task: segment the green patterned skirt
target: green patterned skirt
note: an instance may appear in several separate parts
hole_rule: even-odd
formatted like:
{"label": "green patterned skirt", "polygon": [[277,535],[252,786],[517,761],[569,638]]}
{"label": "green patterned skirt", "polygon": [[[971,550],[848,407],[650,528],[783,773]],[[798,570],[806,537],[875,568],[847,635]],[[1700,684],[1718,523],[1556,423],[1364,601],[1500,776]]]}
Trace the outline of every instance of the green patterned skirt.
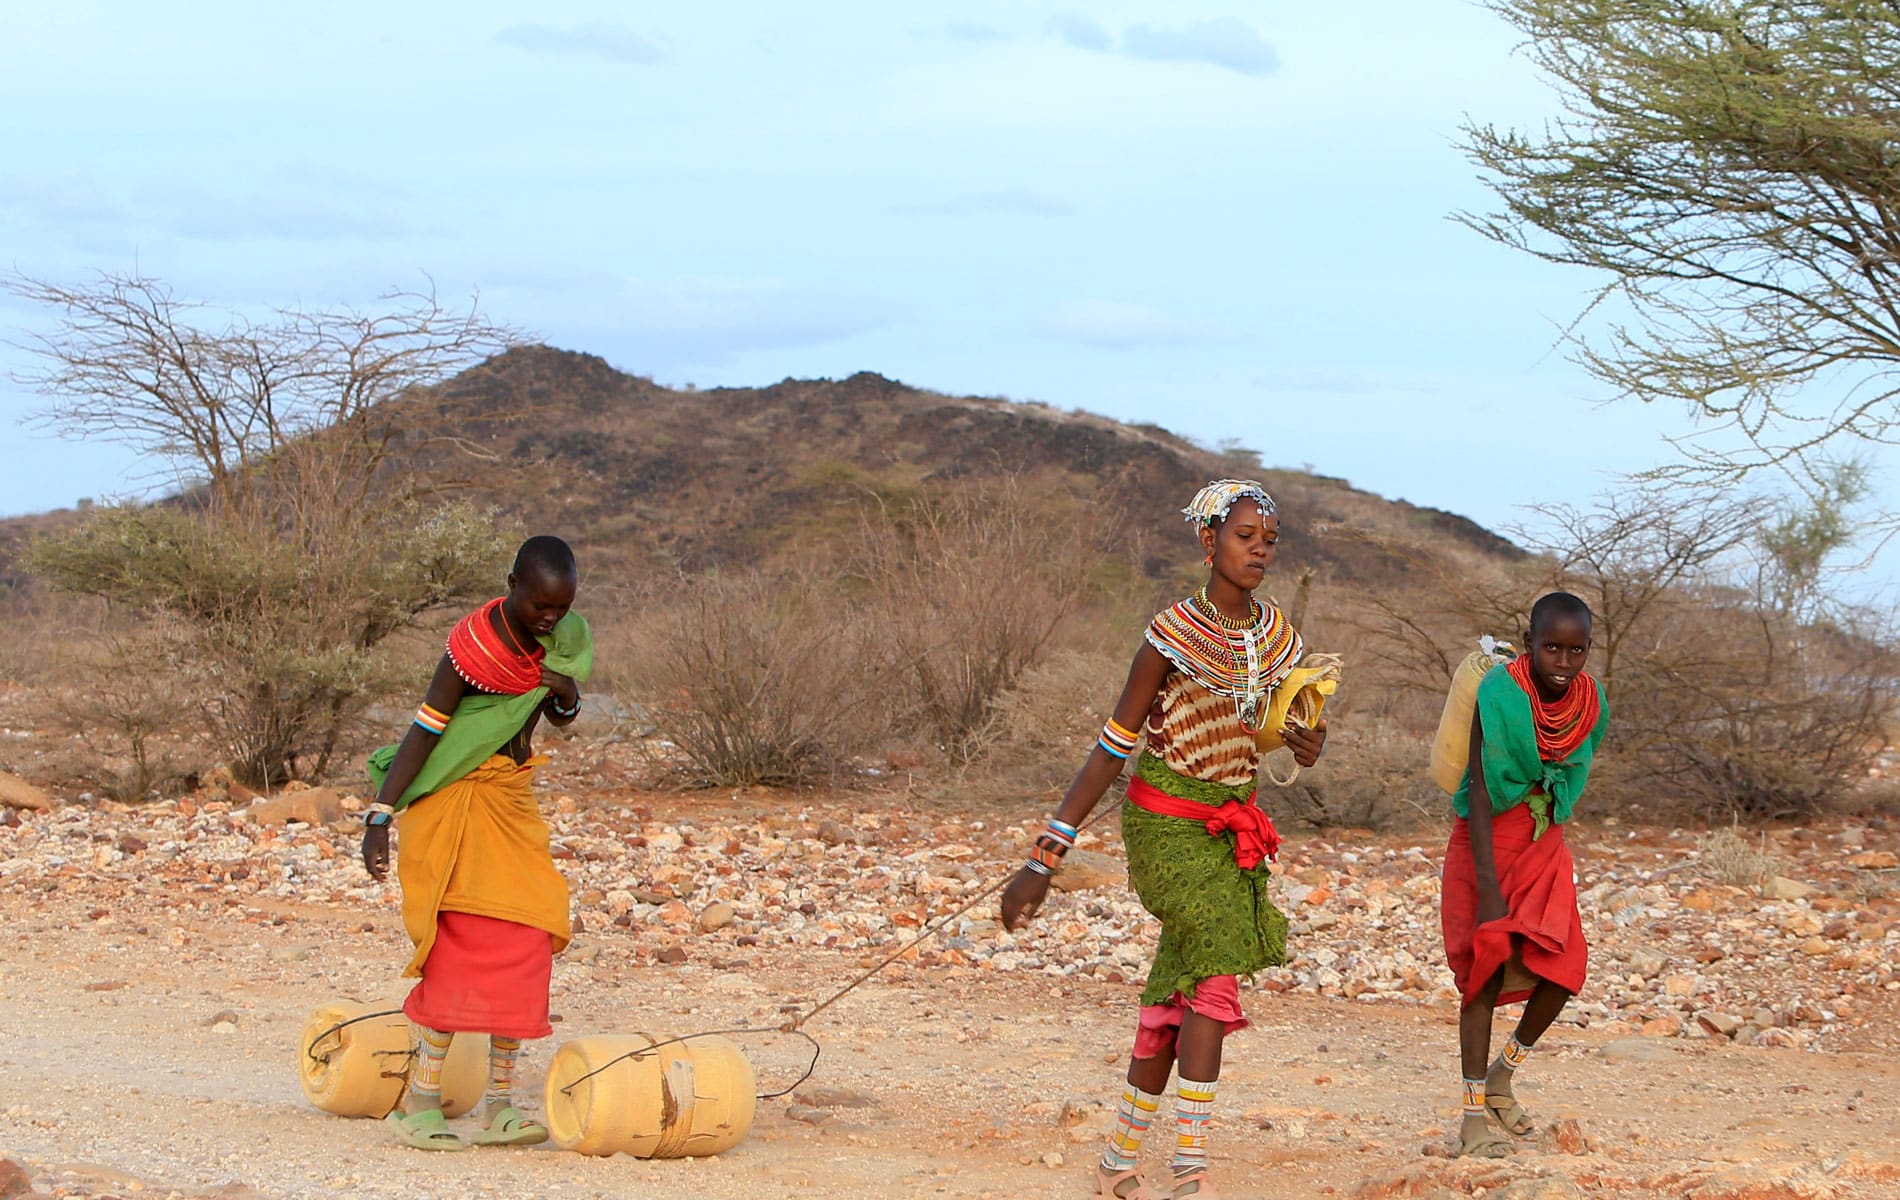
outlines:
{"label": "green patterned skirt", "polygon": [[[1126,801],[1120,817],[1131,882],[1144,907],[1161,922],[1160,940],[1141,1000],[1143,1006],[1164,1003],[1177,992],[1190,1000],[1201,980],[1222,975],[1245,975],[1286,962],[1287,919],[1268,899],[1269,871],[1265,863],[1244,872],[1234,861],[1234,834],[1210,835],[1200,822],[1154,813]],[[1226,801],[1244,799],[1253,789],[1249,786],[1227,787],[1182,777],[1146,752],[1137,761],[1135,777],[1166,794],[1217,807]]]}

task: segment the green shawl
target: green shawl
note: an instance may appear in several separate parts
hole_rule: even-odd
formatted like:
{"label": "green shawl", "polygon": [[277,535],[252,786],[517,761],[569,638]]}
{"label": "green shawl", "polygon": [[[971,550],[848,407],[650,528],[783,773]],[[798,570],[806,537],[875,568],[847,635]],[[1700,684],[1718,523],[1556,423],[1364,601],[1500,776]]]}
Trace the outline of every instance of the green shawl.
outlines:
{"label": "green shawl", "polygon": [[[1596,681],[1602,708],[1597,723],[1580,748],[1562,763],[1543,762],[1539,756],[1530,699],[1507,670],[1493,669],[1486,673],[1477,690],[1476,707],[1484,731],[1483,760],[1486,786],[1494,813],[1503,813],[1528,799],[1535,824],[1534,838],[1541,837],[1550,824],[1568,821],[1587,780],[1594,753],[1608,726],[1609,708],[1600,683]],[[1451,804],[1460,817],[1469,815],[1470,766]],[[1542,786],[1543,795],[1531,796],[1532,789]]]}
{"label": "green shawl", "polygon": [[[505,746],[526,724],[549,690],[538,686],[525,694],[510,696],[483,693],[465,694],[451,715],[451,720],[413,781],[394,805],[398,810],[467,774]],[[593,647],[589,624],[576,612],[567,613],[549,635],[536,638],[547,651],[543,661],[546,668],[584,682],[592,671]],[[383,746],[368,757],[368,771],[373,787],[379,791],[398,750],[400,743]]]}

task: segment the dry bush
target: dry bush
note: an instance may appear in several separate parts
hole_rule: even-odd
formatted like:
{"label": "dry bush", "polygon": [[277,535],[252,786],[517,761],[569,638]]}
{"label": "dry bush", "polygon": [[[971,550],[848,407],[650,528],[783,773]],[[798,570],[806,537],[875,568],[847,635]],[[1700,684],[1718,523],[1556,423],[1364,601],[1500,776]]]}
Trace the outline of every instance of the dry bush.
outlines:
{"label": "dry bush", "polygon": [[205,514],[176,505],[105,507],[68,533],[39,540],[29,550],[28,563],[62,589],[170,618],[172,635],[189,639],[191,660],[203,666],[197,693],[173,685],[170,694],[201,709],[219,750],[242,781],[258,787],[324,774],[339,753],[345,731],[406,675],[377,648],[390,634],[423,614],[505,575],[506,550],[487,514],[462,505],[387,505],[373,515],[357,514],[342,529],[286,531],[282,494]]}
{"label": "dry bush", "polygon": [[1045,655],[1062,628],[1097,587],[1103,539],[1116,525],[1113,515],[1069,497],[1030,493],[1013,479],[1002,484],[921,497],[901,506],[880,505],[865,510],[863,538],[851,571],[891,655],[891,702],[898,723],[961,764],[976,758],[994,707]]}
{"label": "dry bush", "polygon": [[189,633],[163,618],[126,633],[110,633],[65,644],[59,657],[66,685],[48,688],[48,709],[56,728],[78,740],[89,753],[78,773],[92,789],[107,799],[129,803],[153,799],[180,786],[201,764],[193,760],[188,741],[203,725],[203,711],[184,697],[201,694],[206,681],[192,653]]}
{"label": "dry bush", "polygon": [[516,335],[468,310],[445,307],[430,293],[386,293],[376,311],[284,309],[262,317],[222,311],[178,298],[162,282],[133,273],[68,285],[11,275],[0,287],[50,313],[49,329],[28,344],[39,365],[26,377],[52,399],[41,421],[63,432],[119,442],[171,465],[181,494],[161,505],[108,507],[36,540],[24,560],[35,575],[68,592],[101,598],[132,613],[165,613],[191,633],[193,658],[207,667],[206,714],[235,775],[254,786],[325,773],[345,729],[376,697],[388,674],[372,649],[391,632],[488,584],[505,552],[488,513],[441,502],[458,478],[414,452],[436,443],[466,447],[460,432],[404,421],[391,403],[443,380],[509,344]]}
{"label": "dry bush", "polygon": [[1642,773],[1641,790],[1686,798],[1707,818],[1765,819],[1819,813],[1852,793],[1865,778],[1885,744],[1885,724],[1892,710],[1900,669],[1882,636],[1822,629],[1705,594],[1679,598],[1625,659],[1612,730],[1618,752]]}
{"label": "dry bush", "polygon": [[1769,850],[1766,832],[1759,834],[1759,847],[1752,845],[1735,827],[1717,829],[1699,839],[1695,862],[1696,869],[1713,880],[1726,885],[1751,889],[1759,887],[1772,877],[1785,872],[1788,864]]}
{"label": "dry bush", "polygon": [[834,588],[815,578],[746,571],[710,574],[690,580],[640,621],[632,664],[621,672],[634,683],[649,715],[683,761],[675,764],[686,783],[700,786],[795,785],[810,783],[833,771],[841,761],[875,746],[885,735],[875,626],[839,602]]}
{"label": "dry bush", "polygon": [[1316,767],[1301,771],[1290,787],[1274,787],[1262,775],[1260,802],[1278,820],[1296,821],[1315,828],[1354,828],[1378,830],[1447,823],[1450,814],[1449,799],[1431,783],[1427,771],[1430,744],[1394,724],[1380,720],[1335,721],[1329,718],[1326,751]]}
{"label": "dry bush", "polygon": [[975,790],[1034,794],[1061,793],[1084,762],[1115,703],[1127,673],[1127,659],[1104,650],[1060,653],[1022,673],[1015,687],[998,698],[980,735],[972,744],[974,760],[963,774],[963,784]]}

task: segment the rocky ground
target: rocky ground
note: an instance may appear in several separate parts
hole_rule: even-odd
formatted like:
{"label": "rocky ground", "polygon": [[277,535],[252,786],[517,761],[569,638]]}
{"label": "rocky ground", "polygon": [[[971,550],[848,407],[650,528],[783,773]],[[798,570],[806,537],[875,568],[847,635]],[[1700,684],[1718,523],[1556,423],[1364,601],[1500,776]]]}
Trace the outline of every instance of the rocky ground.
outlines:
{"label": "rocky ground", "polygon": [[[644,792],[570,742],[541,779],[579,930],[553,978],[558,1031],[524,1060],[525,1089],[534,1095],[556,1044],[589,1033],[773,1026],[823,1001],[934,922],[978,902],[806,1026],[825,1046],[814,1075],[792,1095],[762,1102],[751,1138],[715,1160],[591,1159],[549,1148],[436,1157],[394,1147],[377,1124],[322,1115],[301,1097],[292,1057],[305,1013],[332,996],[396,997],[407,952],[393,885],[370,882],[356,859],[359,800],[320,788],[263,799],[225,789],[130,809],[67,797],[47,808],[18,780],[0,788],[0,910],[7,949],[0,1012],[0,1193],[103,1197],[526,1196],[1080,1196],[1103,1130],[1154,928],[1126,889],[1112,820],[1095,827],[1033,930],[1001,932],[988,891],[1020,860],[1034,814],[920,801],[896,792],[822,796]],[[1445,1158],[1456,1121],[1455,1005],[1436,930],[1437,838],[1291,835],[1279,869],[1279,899],[1293,920],[1295,958],[1242,993],[1256,1025],[1231,1042],[1213,1143],[1226,1193],[1241,1196],[1661,1196],[1708,1200],[1840,1200],[1900,1196],[1900,1027],[1900,886],[1894,821],[1878,817],[1736,842],[1676,829],[1581,823],[1574,832],[1594,959],[1590,987],[1538,1050],[1519,1090],[1546,1130],[1504,1164]],[[805,1065],[798,1041],[762,1034],[743,1039],[766,1091],[790,1085]]]}

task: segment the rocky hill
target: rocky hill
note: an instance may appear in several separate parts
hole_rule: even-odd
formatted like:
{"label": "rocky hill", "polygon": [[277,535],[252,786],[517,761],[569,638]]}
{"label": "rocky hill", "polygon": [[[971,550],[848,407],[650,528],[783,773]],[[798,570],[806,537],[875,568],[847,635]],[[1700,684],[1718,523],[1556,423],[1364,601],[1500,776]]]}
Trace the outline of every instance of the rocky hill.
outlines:
{"label": "rocky hill", "polygon": [[1513,544],[1455,514],[1384,499],[1335,478],[1260,466],[1248,456],[1213,452],[1154,425],[1130,425],[1093,414],[1001,399],[947,396],[863,372],[842,380],[790,380],[757,389],[675,390],[618,371],[596,356],[537,346],[510,351],[399,407],[413,454],[448,454],[446,433],[494,459],[497,502],[525,528],[559,530],[587,547],[590,562],[666,570],[757,557],[795,536],[847,532],[863,499],[1014,477],[1023,486],[1063,491],[1100,511],[1118,512],[1158,550],[1147,570],[1162,578],[1188,547],[1164,540],[1181,523],[1176,510],[1208,478],[1243,472],[1262,476],[1281,503],[1289,565],[1312,566],[1331,583],[1379,585],[1401,582],[1411,566],[1392,547],[1416,547],[1437,557],[1507,560],[1522,556]]}

